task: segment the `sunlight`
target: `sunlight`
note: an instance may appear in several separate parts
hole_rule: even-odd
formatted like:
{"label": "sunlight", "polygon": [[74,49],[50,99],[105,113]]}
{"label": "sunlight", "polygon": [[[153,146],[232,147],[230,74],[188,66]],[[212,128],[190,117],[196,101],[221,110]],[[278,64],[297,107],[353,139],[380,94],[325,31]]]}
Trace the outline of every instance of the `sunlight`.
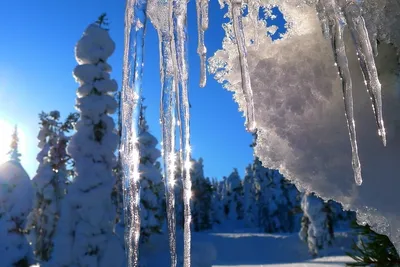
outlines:
{"label": "sunlight", "polygon": [[10,149],[11,138],[12,132],[13,134],[14,127],[11,123],[5,120],[0,118],[0,130],[1,128],[0,135],[0,164],[3,163],[9,159],[8,155],[6,154],[8,153]]}

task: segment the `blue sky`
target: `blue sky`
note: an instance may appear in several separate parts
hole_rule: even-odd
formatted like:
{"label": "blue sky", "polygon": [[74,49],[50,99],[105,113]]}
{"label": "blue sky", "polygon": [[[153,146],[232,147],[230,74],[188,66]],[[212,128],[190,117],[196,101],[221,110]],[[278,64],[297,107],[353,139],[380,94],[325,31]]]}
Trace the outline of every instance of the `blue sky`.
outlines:
{"label": "blue sky", "polygon": [[[12,124],[18,123],[24,139],[20,149],[23,154],[22,162],[31,176],[35,173],[37,164],[35,160],[37,152],[38,112],[58,109],[64,116],[74,110],[76,84],[72,76],[72,71],[76,64],[74,56],[74,46],[88,24],[96,20],[101,13],[107,12],[110,23],[110,34],[116,43],[116,51],[109,61],[113,68],[112,75],[121,86],[122,68],[124,17],[125,1],[101,0],[75,0],[61,1],[40,0],[36,1],[0,1],[0,16],[3,22],[0,31],[0,120],[6,121]],[[232,98],[232,94],[224,89],[209,75],[206,88],[199,88],[199,60],[196,53],[197,45],[197,31],[194,0],[189,2],[189,42],[190,88],[192,143],[194,158],[204,157],[205,175],[219,178],[230,173],[235,166],[243,176],[245,166],[252,161],[253,150],[249,147],[253,137],[245,131],[243,118]],[[160,79],[158,68],[159,63],[157,37],[154,29],[150,26],[147,32],[143,92],[145,103],[148,107],[146,113],[151,132],[160,140],[159,113]],[[206,33],[207,57],[213,55],[216,50],[220,49],[224,33],[221,26],[224,11],[220,10],[217,1],[210,1],[210,28]],[[4,142],[3,133],[0,142]]]}

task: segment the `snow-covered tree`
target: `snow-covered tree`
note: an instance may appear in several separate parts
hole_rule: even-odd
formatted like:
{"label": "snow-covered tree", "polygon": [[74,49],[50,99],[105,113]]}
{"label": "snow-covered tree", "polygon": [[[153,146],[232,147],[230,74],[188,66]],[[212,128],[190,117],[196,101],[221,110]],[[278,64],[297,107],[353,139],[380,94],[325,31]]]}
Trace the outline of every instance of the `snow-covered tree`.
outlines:
{"label": "snow-covered tree", "polygon": [[257,181],[259,188],[259,192],[257,204],[257,213],[258,224],[259,228],[266,232],[271,232],[271,224],[269,215],[270,213],[269,205],[272,203],[271,198],[272,200],[272,195],[269,188],[271,181],[269,175],[269,169],[263,167],[261,161],[257,158],[255,158],[252,167],[252,173],[255,181]]}
{"label": "snow-covered tree", "polygon": [[243,186],[237,169],[235,168],[231,174],[228,177],[226,181],[226,197],[224,201],[227,212],[227,218],[231,220],[238,220],[243,219],[244,214],[243,207]]}
{"label": "snow-covered tree", "polygon": [[[121,113],[122,103],[121,99],[122,95],[120,90],[114,94],[114,98],[115,98],[118,104],[117,119],[117,127],[115,130],[118,136],[118,140],[119,140],[118,144],[117,163],[113,170],[114,175],[116,179],[115,186],[114,184],[112,195],[112,199],[113,203],[116,207],[116,211],[115,226],[119,224],[123,228],[125,227],[123,222],[124,218],[123,190],[123,174],[121,158],[122,122],[122,111]],[[123,236],[123,231],[121,233]]]}
{"label": "snow-covered tree", "polygon": [[20,159],[21,155],[19,152],[18,147],[19,141],[18,132],[18,128],[16,124],[12,136],[12,140],[10,146],[10,150],[8,153],[10,160],[20,162]]}
{"label": "snow-covered tree", "polygon": [[223,221],[225,216],[224,213],[224,207],[222,194],[222,190],[223,182],[217,180],[217,179],[213,178],[211,183],[212,185],[211,209],[212,224],[216,224],[214,223],[221,224]]}
{"label": "snow-covered tree", "polygon": [[333,225],[336,229],[347,229],[352,225],[355,220],[356,222],[356,215],[354,211],[349,211],[343,210],[343,205],[333,200],[329,200],[327,203],[328,207],[330,208],[332,217]]}
{"label": "snow-covered tree", "polygon": [[0,252],[1,266],[8,267],[28,267],[35,262],[33,262],[33,257],[31,248],[21,230],[23,226],[20,221],[13,219],[10,215],[4,208],[0,203]]}
{"label": "snow-covered tree", "polygon": [[297,232],[300,230],[301,226],[302,211],[301,208],[301,196],[299,191],[295,185],[290,181],[286,179],[283,179],[282,183],[283,191],[284,195],[287,200],[287,207],[288,215],[287,213],[288,221],[288,222],[285,227],[285,231],[290,232]]}
{"label": "snow-covered tree", "polygon": [[192,160],[191,178],[192,176],[192,197],[191,201],[192,209],[192,222],[194,231],[200,231],[210,229],[212,228],[211,208],[212,206],[212,188],[211,183],[209,179],[204,177],[203,163],[203,159],[201,158],[197,161]]}
{"label": "snow-covered tree", "polygon": [[43,112],[39,115],[40,121],[40,130],[38,136],[39,143],[38,146],[41,149],[37,157],[39,164],[37,172],[32,181],[35,191],[34,205],[32,210],[28,217],[27,228],[28,234],[36,259],[41,262],[49,260],[53,246],[53,238],[60,212],[60,203],[66,192],[66,184],[68,176],[67,163],[70,159],[66,152],[66,148],[69,138],[65,135],[72,129],[72,125],[76,122],[77,118],[76,114],[70,114],[64,123],[60,123],[60,113],[57,111],[52,111],[48,114]]}
{"label": "snow-covered tree", "polygon": [[258,193],[259,195],[258,182],[254,178],[251,165],[246,168],[246,173],[243,181],[244,201],[244,215],[245,223],[246,227],[254,227],[258,226]]}
{"label": "snow-covered tree", "polygon": [[67,149],[68,153],[75,161],[75,167],[76,177],[68,189],[68,193],[62,203],[61,213],[54,240],[54,251],[48,266],[55,267],[60,266],[96,266],[103,267],[114,266],[119,267],[123,265],[125,256],[120,241],[113,231],[113,227],[115,216],[115,207],[112,203],[111,195],[115,180],[112,170],[116,166],[115,153],[118,142],[118,137],[114,130],[115,124],[110,114],[114,113],[117,107],[117,103],[111,94],[117,90],[117,82],[110,78],[111,67],[106,60],[114,53],[115,45],[108,33],[100,24],[89,24],[75,48],[76,59],[79,64],[73,71],[74,76],[80,85],[77,91],[76,107],[80,113],[80,117],[75,127],[76,133],[72,136]]}
{"label": "snow-covered tree", "polygon": [[[270,189],[272,192],[272,200],[274,204],[270,211],[270,217],[274,223],[274,232],[291,232],[293,227],[294,221],[292,214],[292,204],[289,199],[289,192],[286,191],[290,188],[288,182],[279,171],[275,170],[270,170],[270,174],[271,180]],[[297,192],[292,187],[293,193]]]}
{"label": "snow-covered tree", "polygon": [[160,150],[156,147],[158,143],[157,139],[150,133],[144,114],[145,107],[142,105],[139,120],[139,135],[138,140],[140,152],[140,162],[139,169],[141,176],[140,182],[141,186],[140,196],[141,206],[141,236],[143,241],[145,241],[154,233],[161,233],[164,220],[164,212],[162,208],[162,202],[164,198],[164,186],[162,180],[161,168],[158,159],[161,155]]}
{"label": "snow-covered tree", "polygon": [[300,238],[308,244],[309,251],[313,256],[317,256],[320,250],[331,244],[334,237],[331,226],[331,222],[329,216],[329,211],[327,210],[327,206],[322,199],[316,196],[312,193],[307,193],[303,195],[301,206],[304,212],[302,223],[302,227],[299,234]]}
{"label": "snow-covered tree", "polygon": [[274,233],[275,232],[291,232],[299,229],[300,219],[298,216],[299,206],[299,202],[298,197],[299,193],[296,187],[283,177],[278,170],[275,170],[264,167],[259,159],[255,157],[251,170],[253,174],[255,184],[259,189],[256,191],[257,199],[258,226],[266,232]]}
{"label": "snow-covered tree", "polygon": [[23,267],[33,265],[33,257],[32,250],[24,234],[26,219],[32,207],[33,191],[32,185],[28,175],[20,163],[20,154],[18,151],[18,135],[16,127],[12,138],[11,151],[8,153],[11,159],[0,166],[0,258],[1,266],[8,267],[18,266]]}

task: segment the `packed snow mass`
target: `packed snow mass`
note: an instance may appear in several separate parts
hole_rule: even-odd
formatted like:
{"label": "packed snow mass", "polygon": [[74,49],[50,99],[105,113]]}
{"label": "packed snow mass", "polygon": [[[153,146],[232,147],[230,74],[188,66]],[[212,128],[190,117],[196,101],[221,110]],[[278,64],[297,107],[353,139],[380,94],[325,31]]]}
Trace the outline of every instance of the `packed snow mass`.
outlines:
{"label": "packed snow mass", "polygon": [[[39,113],[37,172],[31,180],[21,164],[17,126],[12,135],[8,160],[0,166],[0,266],[88,267],[157,266],[280,266],[287,263],[325,266],[319,260],[338,266],[367,266],[396,266],[400,261],[398,253],[398,209],[385,204],[398,198],[391,183],[383,200],[374,203],[369,196],[382,190],[367,179],[363,187],[349,187],[349,166],[357,185],[362,185],[362,174],[369,177],[398,168],[389,159],[398,157],[398,112],[383,113],[384,101],[388,111],[398,111],[399,102],[394,90],[398,86],[400,38],[392,29],[398,27],[400,6],[393,0],[369,1],[337,0],[288,0],[220,1],[221,7],[227,6],[227,21],[223,26],[226,34],[221,48],[206,62],[205,33],[209,25],[208,0],[196,0],[198,31],[198,52],[201,64],[200,87],[206,86],[206,66],[217,81],[234,93],[234,98],[246,118],[246,128],[253,133],[255,154],[242,179],[237,168],[225,177],[207,177],[203,170],[206,160],[191,157],[187,48],[187,1],[126,0],[125,51],[123,61],[123,79],[121,89],[111,76],[112,68],[107,61],[117,47],[110,36],[105,13],[86,28],[75,47],[76,66],[72,74],[78,84],[75,107],[78,112],[69,114],[64,120],[57,110]],[[144,101],[141,96],[146,25],[149,21],[156,27],[160,44],[161,107],[162,140],[160,146],[146,121]],[[287,22],[287,33],[278,40],[272,40],[265,17],[273,17],[272,6],[279,6]],[[355,120],[361,107],[372,106],[371,116]],[[373,161],[378,153],[367,153],[370,148],[381,151],[388,143],[381,160]],[[330,115],[334,119],[328,128],[318,126]],[[371,129],[371,124],[376,124],[378,131],[356,131],[356,127]],[[277,251],[276,247],[291,250],[291,257]],[[378,164],[374,166],[361,165],[362,160]],[[358,147],[358,140],[367,146],[364,151]],[[322,157],[314,155],[323,148]],[[375,142],[377,135],[383,145]],[[355,91],[358,86],[366,92]]]}

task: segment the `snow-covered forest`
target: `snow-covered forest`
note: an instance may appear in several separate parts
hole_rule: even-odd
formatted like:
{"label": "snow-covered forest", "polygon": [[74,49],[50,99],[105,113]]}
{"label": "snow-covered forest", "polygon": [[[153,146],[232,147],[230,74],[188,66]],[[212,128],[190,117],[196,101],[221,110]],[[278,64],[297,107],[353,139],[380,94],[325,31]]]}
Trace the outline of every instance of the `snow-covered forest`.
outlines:
{"label": "snow-covered forest", "polygon": [[[123,207],[123,203],[131,201],[124,194],[125,187],[122,177],[121,156],[117,149],[120,142],[121,120],[110,116],[120,112],[118,107],[122,105],[117,83],[111,77],[111,66],[106,63],[114,48],[114,43],[99,21],[88,26],[75,48],[78,64],[72,73],[79,84],[75,106],[78,112],[69,114],[63,119],[59,111],[41,112],[38,117],[40,128],[37,135],[39,152],[36,159],[39,163],[36,175],[30,179],[20,162],[18,131],[16,126],[12,137],[8,161],[0,166],[0,177],[2,185],[0,222],[1,266],[30,266],[36,264],[43,266],[125,266],[125,228],[132,218]],[[356,218],[353,212],[343,210],[340,204],[332,201],[326,202],[313,195],[300,193],[294,185],[276,170],[265,168],[256,156],[246,169],[245,176],[241,178],[236,168],[224,177],[207,177],[203,169],[205,162],[201,157],[190,161],[191,193],[191,230],[195,233],[221,233],[240,230],[256,233],[298,236],[306,243],[298,246],[308,247],[311,256],[317,256],[321,250],[332,244],[335,230],[348,230],[351,221]],[[155,239],[167,236],[166,198],[161,163],[161,152],[156,139],[146,121],[146,106],[143,100],[139,115],[139,131],[138,140],[140,155],[140,243],[144,248],[139,257],[140,266],[168,266],[168,258],[152,263],[153,256],[146,246],[156,246]],[[176,183],[174,187],[176,199],[176,227],[179,234],[184,228],[183,186],[181,162],[176,163]],[[199,255],[193,261],[194,267],[212,263],[213,257]],[[99,53],[93,53],[90,46],[93,41],[105,48]],[[258,137],[254,134],[254,144]]]}
{"label": "snow-covered forest", "polygon": [[[245,129],[252,134],[254,154],[244,171],[236,168],[222,177],[210,177],[205,171],[208,159],[192,156],[190,117],[187,10],[187,1],[126,0],[124,47],[118,48],[110,34],[110,25],[105,13],[85,27],[74,48],[76,64],[71,73],[77,84],[75,103],[70,103],[72,113],[62,115],[59,110],[46,110],[38,115],[36,173],[30,178],[21,161],[19,125],[13,129],[6,162],[0,164],[0,267],[128,267],[285,266],[400,266],[399,247],[399,229],[396,183],[391,183],[398,167],[395,161],[398,157],[400,45],[398,32],[400,5],[394,0],[369,1],[337,0],[258,0],[248,1],[234,0],[218,1],[226,14],[222,26],[225,35],[221,49],[207,60],[205,34],[209,27],[209,0],[196,0],[200,73],[199,88],[207,85],[207,71],[231,93],[245,119]],[[160,113],[161,141],[155,136],[146,118],[146,101],[142,95],[146,25],[151,23],[158,35],[161,88],[160,108]],[[109,60],[116,49],[124,49],[122,84],[117,83]],[[272,37],[279,29],[269,21],[276,19],[276,11],[283,17],[285,33]]]}
{"label": "snow-covered forest", "polygon": [[[125,187],[122,177],[121,156],[117,149],[120,142],[121,121],[117,115],[114,119],[109,115],[120,112],[121,98],[116,81],[110,78],[111,66],[106,63],[114,48],[114,44],[100,22],[88,26],[75,49],[78,64],[73,73],[78,84],[76,107],[78,112],[70,114],[63,120],[59,111],[43,112],[39,114],[38,147],[40,151],[36,159],[39,163],[36,175],[30,179],[20,162],[21,155],[18,149],[18,128],[13,132],[9,155],[9,160],[0,167],[0,178],[2,183],[0,229],[3,236],[1,240],[1,266],[29,266],[36,264],[43,266],[126,266],[126,261],[124,252],[127,241],[124,233],[132,218],[123,207],[123,203],[131,201],[124,194]],[[279,236],[293,235],[292,239],[305,241],[296,246],[308,248],[310,257],[319,255],[320,251],[332,245],[335,231],[348,230],[356,215],[352,212],[343,210],[340,204],[332,201],[326,202],[312,194],[301,194],[294,185],[276,170],[264,167],[256,156],[246,169],[244,178],[240,176],[236,168],[224,177],[207,177],[203,169],[205,162],[202,158],[192,159],[190,164],[191,190],[191,229],[196,237],[197,233],[221,233],[240,230],[255,234],[269,234]],[[156,250],[151,254],[160,239],[167,236],[167,223],[166,199],[161,162],[161,152],[158,146],[159,141],[152,134],[146,119],[146,104],[143,100],[139,115],[139,131],[138,140],[140,155],[140,244],[143,248],[139,257],[140,266],[169,266],[168,258],[154,260],[158,255]],[[184,228],[183,186],[181,162],[176,163],[176,183],[174,187],[176,199],[176,227],[179,234]],[[210,255],[196,255],[192,261],[193,266],[210,266],[217,257]],[[92,53],[90,46],[91,42],[98,42],[105,48],[99,53]],[[216,250],[211,245],[204,245],[200,250],[208,254],[207,249]],[[254,134],[254,143],[249,145],[254,146],[258,137]],[[202,244],[194,242],[194,249]],[[270,240],[265,242],[265,246],[269,245]]]}
{"label": "snow-covered forest", "polygon": [[[84,141],[79,148],[74,145],[74,139],[79,138],[79,123],[83,124],[82,117],[86,116],[83,106],[79,113],[72,113],[63,121],[58,111],[39,114],[38,146],[40,150],[37,159],[39,165],[36,175],[30,179],[21,164],[18,148],[18,132],[16,127],[10,145],[9,160],[0,167],[0,176],[2,184],[1,201],[1,266],[29,266],[35,264],[42,266],[125,266],[124,245],[124,230],[126,224],[122,202],[124,201],[118,155],[112,153],[118,143],[118,133],[111,119],[108,123],[113,130],[108,133],[115,135],[114,147],[85,148],[82,144],[91,145]],[[251,233],[255,236],[265,234],[265,246],[269,246],[272,240],[291,236],[292,241],[304,251],[308,248],[311,256],[317,257],[321,250],[328,248],[335,238],[334,232],[348,231],[350,224],[355,218],[354,212],[343,211],[341,204],[332,201],[326,202],[312,194],[301,194],[294,185],[276,170],[265,168],[257,157],[247,166],[244,178],[240,177],[237,168],[225,177],[208,178],[203,171],[204,161],[200,158],[191,160],[192,193],[191,202],[192,219],[191,228],[200,239],[211,233],[236,233],[240,237],[240,231]],[[166,237],[166,203],[160,159],[161,153],[157,147],[158,141],[151,133],[145,117],[145,106],[142,106],[140,114],[140,134],[138,140],[140,146],[140,209],[141,217],[140,242],[143,246],[140,266],[168,266],[168,258],[154,261],[153,257],[158,255],[154,248]],[[182,204],[183,190],[181,179],[177,176],[176,193],[176,213],[178,234],[182,232],[184,221],[184,213]],[[98,162],[86,159],[89,155],[78,157],[83,152],[95,151],[100,152],[108,150],[113,161],[108,164],[100,160],[105,157],[98,157]],[[216,255],[199,255],[193,259],[193,266],[211,266]],[[97,179],[80,181],[79,174],[100,170]],[[98,132],[89,132],[93,143],[104,134],[104,128],[99,128]],[[200,245],[200,251],[215,250],[212,246],[194,242],[194,248]],[[119,94],[114,94],[115,100],[110,94],[106,99],[116,107]],[[90,25],[87,31],[102,30],[96,25]],[[94,75],[87,74],[87,82],[92,81]],[[87,169],[89,162],[100,165]],[[81,99],[92,96],[90,92],[82,95]],[[179,163],[175,175],[181,176]],[[110,181],[104,180],[107,168]],[[303,244],[295,241],[302,240]]]}

